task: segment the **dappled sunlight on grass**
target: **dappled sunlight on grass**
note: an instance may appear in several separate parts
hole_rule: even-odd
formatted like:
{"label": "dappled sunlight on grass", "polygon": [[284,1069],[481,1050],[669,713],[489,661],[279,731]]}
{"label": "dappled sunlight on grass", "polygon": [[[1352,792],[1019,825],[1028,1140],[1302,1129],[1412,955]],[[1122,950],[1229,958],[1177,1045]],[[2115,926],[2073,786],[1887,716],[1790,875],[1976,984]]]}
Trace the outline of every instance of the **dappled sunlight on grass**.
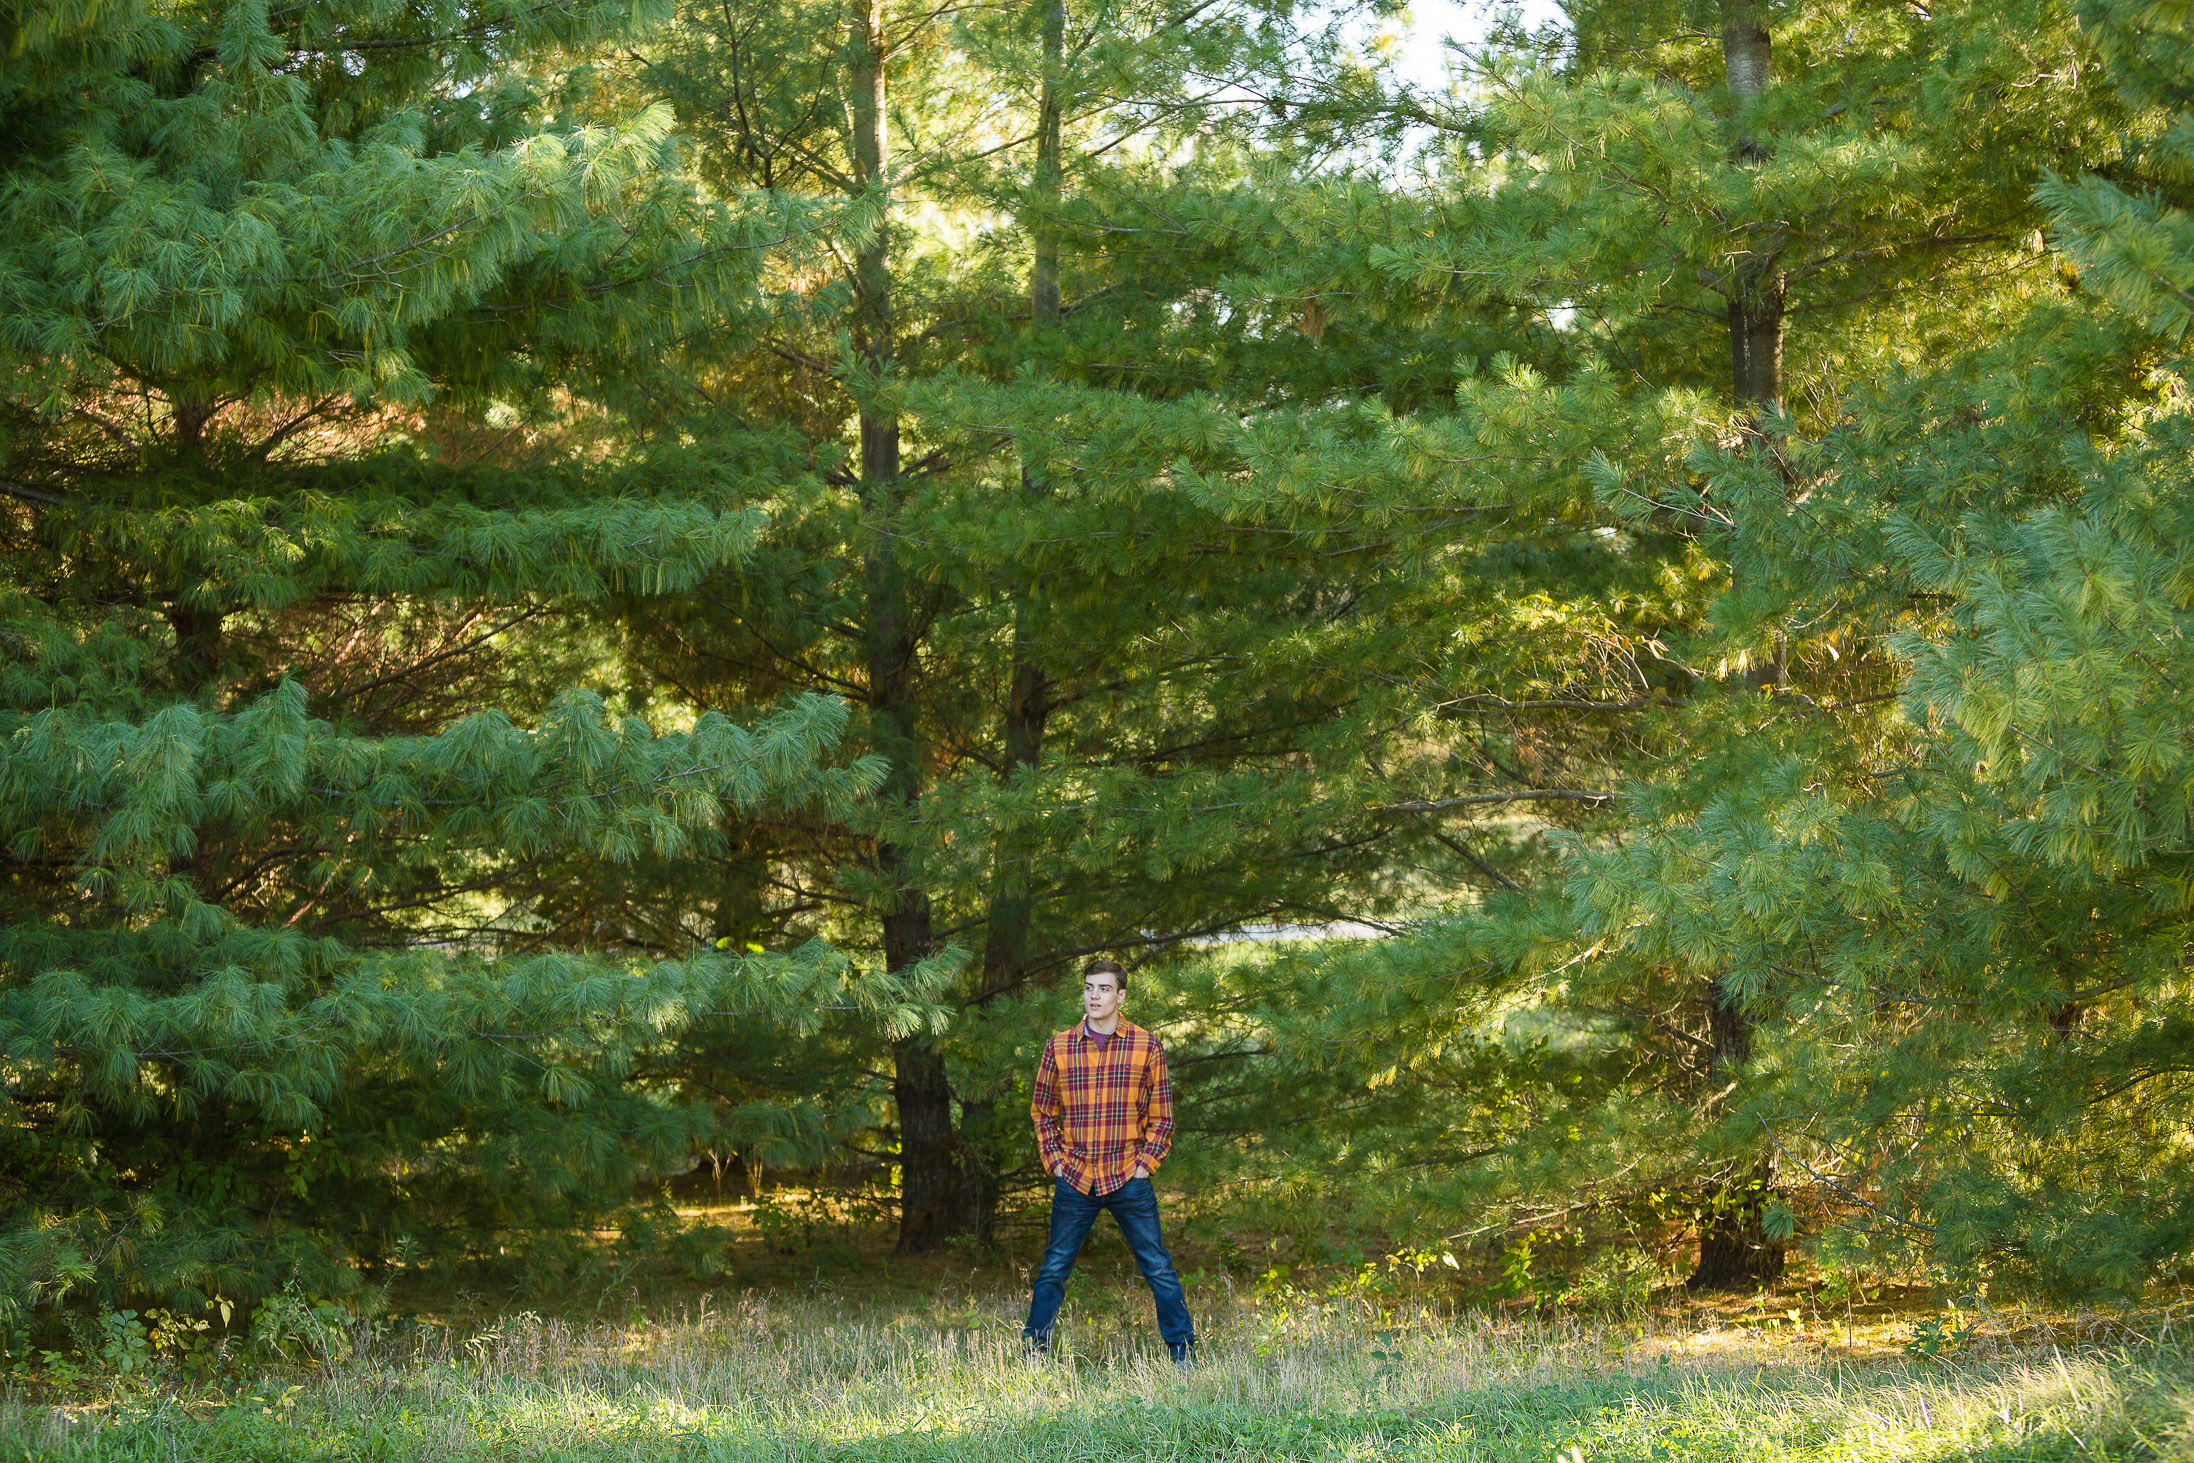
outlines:
{"label": "dappled sunlight on grass", "polygon": [[[196,1393],[121,1388],[97,1406],[0,1406],[0,1457],[254,1459],[895,1459],[915,1463],[1155,1459],[1420,1460],[1893,1460],[2125,1459],[2185,1456],[2193,1391],[2183,1353],[2168,1346],[2063,1352],[2052,1346],[1976,1360],[1850,1363],[1783,1333],[1733,1327],[1678,1331],[1646,1321],[1504,1320],[1483,1314],[1365,1313],[1334,1305],[1239,1303],[1206,1316],[1201,1364],[1185,1374],[1172,1366],[1127,1294],[1085,1294],[1053,1360],[1030,1364],[1019,1353],[1017,1296],[966,1297],[903,1309],[746,1297],[667,1322],[589,1327],[523,1315],[467,1337],[428,1327],[388,1336],[342,1364]],[[1090,1322],[1110,1308],[1143,1324],[1116,1332]]]}

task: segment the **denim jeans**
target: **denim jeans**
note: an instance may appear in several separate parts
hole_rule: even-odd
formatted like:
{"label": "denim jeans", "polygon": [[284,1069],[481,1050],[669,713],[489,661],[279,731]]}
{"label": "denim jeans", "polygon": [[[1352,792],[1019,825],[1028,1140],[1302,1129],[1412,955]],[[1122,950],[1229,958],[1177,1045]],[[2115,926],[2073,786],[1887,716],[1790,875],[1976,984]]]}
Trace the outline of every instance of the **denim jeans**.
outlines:
{"label": "denim jeans", "polygon": [[1035,1278],[1032,1302],[1023,1334],[1036,1347],[1047,1347],[1068,1279],[1099,1211],[1110,1209],[1154,1297],[1160,1333],[1176,1361],[1185,1361],[1195,1338],[1180,1277],[1162,1238],[1154,1187],[1149,1177],[1131,1179],[1120,1189],[1104,1197],[1079,1191],[1062,1178],[1055,1181],[1046,1253]]}

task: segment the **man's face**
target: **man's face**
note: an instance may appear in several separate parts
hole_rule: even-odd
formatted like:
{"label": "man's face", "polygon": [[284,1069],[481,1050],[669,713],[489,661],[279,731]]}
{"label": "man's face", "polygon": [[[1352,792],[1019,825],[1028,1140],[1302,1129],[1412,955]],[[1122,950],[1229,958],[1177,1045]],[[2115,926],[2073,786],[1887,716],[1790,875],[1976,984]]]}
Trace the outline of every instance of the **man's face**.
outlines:
{"label": "man's face", "polygon": [[1101,1024],[1110,1020],[1120,1009],[1124,994],[1119,984],[1119,977],[1111,972],[1100,972],[1085,978],[1083,997],[1085,1013],[1092,1022]]}

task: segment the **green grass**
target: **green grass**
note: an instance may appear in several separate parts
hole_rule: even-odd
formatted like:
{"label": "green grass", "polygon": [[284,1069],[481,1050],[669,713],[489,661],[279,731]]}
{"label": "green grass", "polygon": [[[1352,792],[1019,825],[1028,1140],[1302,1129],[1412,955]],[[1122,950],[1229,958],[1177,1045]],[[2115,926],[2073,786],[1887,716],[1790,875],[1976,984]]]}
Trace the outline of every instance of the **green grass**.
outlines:
{"label": "green grass", "polygon": [[1786,1460],[2118,1460],[2194,1457],[2194,1361],[2167,1340],[2065,1350],[2052,1341],[1985,1340],[1953,1358],[1856,1360],[1831,1354],[1832,1337],[1679,1322],[1541,1323],[1290,1299],[1207,1307],[1203,1364],[1182,1376],[1148,1337],[1147,1300],[1122,1287],[1084,1287],[1062,1356],[1032,1367],[1018,1358],[1017,1294],[940,1294],[915,1305],[744,1296],[673,1321],[589,1328],[524,1315],[466,1337],[434,1328],[381,1338],[348,1361],[190,1387],[130,1379],[58,1399],[0,1399],[0,1458],[276,1463],[280,1460],[874,1460],[878,1463],[1064,1463],[1284,1459],[1313,1463],[1676,1460],[1782,1463]]}

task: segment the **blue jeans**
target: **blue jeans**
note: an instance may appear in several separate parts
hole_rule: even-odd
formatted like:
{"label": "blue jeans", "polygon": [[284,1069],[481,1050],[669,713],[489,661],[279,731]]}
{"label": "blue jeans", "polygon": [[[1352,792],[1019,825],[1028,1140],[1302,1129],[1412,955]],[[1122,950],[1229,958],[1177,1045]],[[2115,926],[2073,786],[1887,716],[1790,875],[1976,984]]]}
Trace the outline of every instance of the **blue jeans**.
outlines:
{"label": "blue jeans", "polygon": [[1149,1177],[1131,1179],[1120,1190],[1102,1196],[1081,1192],[1062,1178],[1055,1181],[1047,1249],[1035,1279],[1032,1301],[1024,1332],[1027,1342],[1038,1348],[1048,1347],[1053,1325],[1063,1301],[1067,1281],[1100,1210],[1110,1209],[1154,1297],[1160,1333],[1176,1361],[1185,1361],[1195,1338],[1180,1277],[1162,1238],[1154,1188]]}

